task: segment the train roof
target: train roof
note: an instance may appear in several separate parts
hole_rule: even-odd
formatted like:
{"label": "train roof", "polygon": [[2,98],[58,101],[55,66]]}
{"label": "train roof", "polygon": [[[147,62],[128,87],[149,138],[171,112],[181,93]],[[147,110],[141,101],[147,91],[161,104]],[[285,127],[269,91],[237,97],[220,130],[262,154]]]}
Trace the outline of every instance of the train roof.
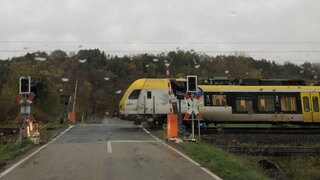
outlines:
{"label": "train roof", "polygon": [[136,89],[137,88],[167,88],[168,86],[168,79],[162,78],[142,78],[144,79],[139,79],[135,81],[131,84],[130,88]]}
{"label": "train roof", "polygon": [[302,86],[306,85],[305,81],[300,79],[259,79],[249,78],[237,79],[226,77],[212,77],[214,78],[209,78],[206,82],[206,84],[215,85],[249,85],[253,86],[262,85],[268,86],[277,85],[281,86],[282,85],[286,86],[289,85],[293,85]]}
{"label": "train roof", "polygon": [[211,92],[320,92],[320,87],[318,86],[283,86],[285,85],[277,86],[273,86],[267,85],[263,86],[261,85],[257,86],[235,85],[199,85],[204,91]]}
{"label": "train roof", "polygon": [[142,78],[133,82],[129,88],[168,88],[168,84],[170,81],[179,82],[186,82],[186,79],[180,78]]}
{"label": "train roof", "polygon": [[[281,92],[320,92],[320,86],[309,86],[305,85],[303,81],[299,80],[274,79],[262,79],[258,81],[263,84],[257,84],[258,80],[252,79],[246,79],[246,83],[226,85],[212,84],[199,85],[204,91],[229,92],[276,92],[274,91]],[[186,79],[180,78],[142,78],[133,82],[127,90],[127,91],[131,91],[135,89],[147,88],[151,89],[156,88],[168,88],[168,83],[170,82],[173,89],[180,91],[185,91],[185,85]],[[221,80],[226,80],[225,78]],[[244,82],[243,80],[239,82]]]}

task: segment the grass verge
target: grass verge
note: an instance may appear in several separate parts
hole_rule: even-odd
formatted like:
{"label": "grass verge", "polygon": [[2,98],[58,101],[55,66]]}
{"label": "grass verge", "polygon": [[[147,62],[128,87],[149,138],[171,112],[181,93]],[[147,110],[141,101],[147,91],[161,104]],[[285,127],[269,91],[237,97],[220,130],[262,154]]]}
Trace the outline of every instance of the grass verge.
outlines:
{"label": "grass verge", "polygon": [[[173,143],[168,143],[178,149],[185,154],[218,176],[223,179],[234,179],[238,180],[245,179],[269,179],[260,172],[259,169],[246,159],[223,151],[219,149],[208,143],[202,142],[197,143],[193,142],[184,141],[184,142],[179,144]],[[164,130],[155,130],[149,129],[152,134],[165,141],[164,134]]]}
{"label": "grass verge", "polygon": [[[17,143],[14,139],[14,141],[8,141],[4,143],[3,143],[1,138],[0,149],[0,169],[6,165],[11,160],[20,155],[24,154],[30,150],[32,148],[36,146],[32,141],[26,138],[23,138],[21,144]],[[45,126],[46,127],[42,129],[41,134],[41,139],[40,143],[45,143],[49,141],[54,137],[61,131],[67,127],[69,126],[67,125],[54,124],[50,124]],[[47,130],[47,128],[50,128],[54,130]]]}
{"label": "grass verge", "polygon": [[25,152],[34,146],[31,141],[27,140],[23,140],[21,144],[9,143],[4,145],[0,145],[0,162],[3,162],[7,160],[15,157],[20,154]]}
{"label": "grass verge", "polygon": [[291,179],[319,179],[320,175],[320,159],[319,155],[296,155],[298,156],[277,157],[270,157],[271,160],[275,162],[279,165],[286,175],[286,178]]}
{"label": "grass verge", "polygon": [[254,167],[250,167],[248,163],[243,159],[239,159],[235,156],[231,154],[226,153],[219,149],[211,145],[202,142],[198,143],[190,142],[185,142],[181,145],[186,149],[186,154],[193,159],[223,179],[268,179],[263,175],[255,170],[254,171]]}

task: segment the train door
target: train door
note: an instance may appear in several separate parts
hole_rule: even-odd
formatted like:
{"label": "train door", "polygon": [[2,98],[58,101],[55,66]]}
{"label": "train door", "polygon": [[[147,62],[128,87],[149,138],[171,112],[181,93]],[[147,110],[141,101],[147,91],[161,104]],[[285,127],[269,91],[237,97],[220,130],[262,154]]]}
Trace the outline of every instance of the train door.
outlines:
{"label": "train door", "polygon": [[320,122],[320,118],[319,103],[319,93],[318,93],[312,92],[314,93],[301,93],[302,105],[303,118],[304,122]]}
{"label": "train door", "polygon": [[317,92],[312,92],[311,95],[312,108],[313,114],[312,113],[313,117],[313,122],[320,122],[320,118],[319,103],[319,93]]}
{"label": "train door", "polygon": [[155,109],[154,105],[155,107],[155,104],[154,99],[155,99],[153,94],[151,90],[146,90],[146,92],[144,98],[144,114],[154,114]]}

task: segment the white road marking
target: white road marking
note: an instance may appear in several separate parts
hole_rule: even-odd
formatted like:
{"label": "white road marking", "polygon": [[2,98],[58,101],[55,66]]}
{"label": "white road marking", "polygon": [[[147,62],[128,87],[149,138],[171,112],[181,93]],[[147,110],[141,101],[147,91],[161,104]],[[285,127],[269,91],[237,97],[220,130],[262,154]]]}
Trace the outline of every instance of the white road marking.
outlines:
{"label": "white road marking", "polygon": [[114,141],[110,141],[113,143],[146,143],[144,142],[148,143],[152,142],[155,143],[159,143],[159,141],[145,140],[116,140]]}
{"label": "white road marking", "polygon": [[161,140],[155,136],[151,134],[151,133],[144,128],[142,126],[142,129],[152,137],[155,139],[159,142],[160,142],[164,145],[170,149],[174,151],[192,163],[197,166],[202,170],[212,177],[213,178],[217,180],[222,180],[222,179],[207,169],[203,167],[198,163],[193,160],[178,150],[172,147]]}
{"label": "white road marking", "polygon": [[221,178],[207,169],[203,167],[200,167],[200,169],[201,169],[211,176],[212,177],[217,180],[223,180]]}
{"label": "white road marking", "polygon": [[46,144],[45,144],[35,151],[29,155],[12,166],[0,174],[0,179],[5,176],[5,175],[9,173],[20,165],[33,156],[38,153],[49,145],[55,141],[64,134],[72,128],[75,126],[73,125],[71,126],[67,129],[61,133],[56,137]]}
{"label": "white road marking", "polygon": [[143,127],[141,124],[140,126],[147,134],[151,134],[149,131],[144,128]]}
{"label": "white road marking", "polygon": [[107,145],[108,153],[112,153],[111,141],[107,141]]}

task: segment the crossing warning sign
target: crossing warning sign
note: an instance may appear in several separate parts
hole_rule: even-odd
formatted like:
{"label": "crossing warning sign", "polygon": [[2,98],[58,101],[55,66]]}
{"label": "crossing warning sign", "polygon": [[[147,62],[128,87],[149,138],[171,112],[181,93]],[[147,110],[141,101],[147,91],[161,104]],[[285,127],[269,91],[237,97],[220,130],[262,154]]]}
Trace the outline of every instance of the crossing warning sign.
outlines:
{"label": "crossing warning sign", "polygon": [[203,119],[201,113],[199,113],[198,108],[199,100],[201,96],[201,94],[199,93],[196,94],[194,98],[190,97],[190,96],[187,92],[186,94],[185,92],[184,97],[188,104],[188,110],[184,117],[184,120],[189,120],[192,115],[192,113],[194,113],[196,117],[194,118],[197,120],[199,120]]}

